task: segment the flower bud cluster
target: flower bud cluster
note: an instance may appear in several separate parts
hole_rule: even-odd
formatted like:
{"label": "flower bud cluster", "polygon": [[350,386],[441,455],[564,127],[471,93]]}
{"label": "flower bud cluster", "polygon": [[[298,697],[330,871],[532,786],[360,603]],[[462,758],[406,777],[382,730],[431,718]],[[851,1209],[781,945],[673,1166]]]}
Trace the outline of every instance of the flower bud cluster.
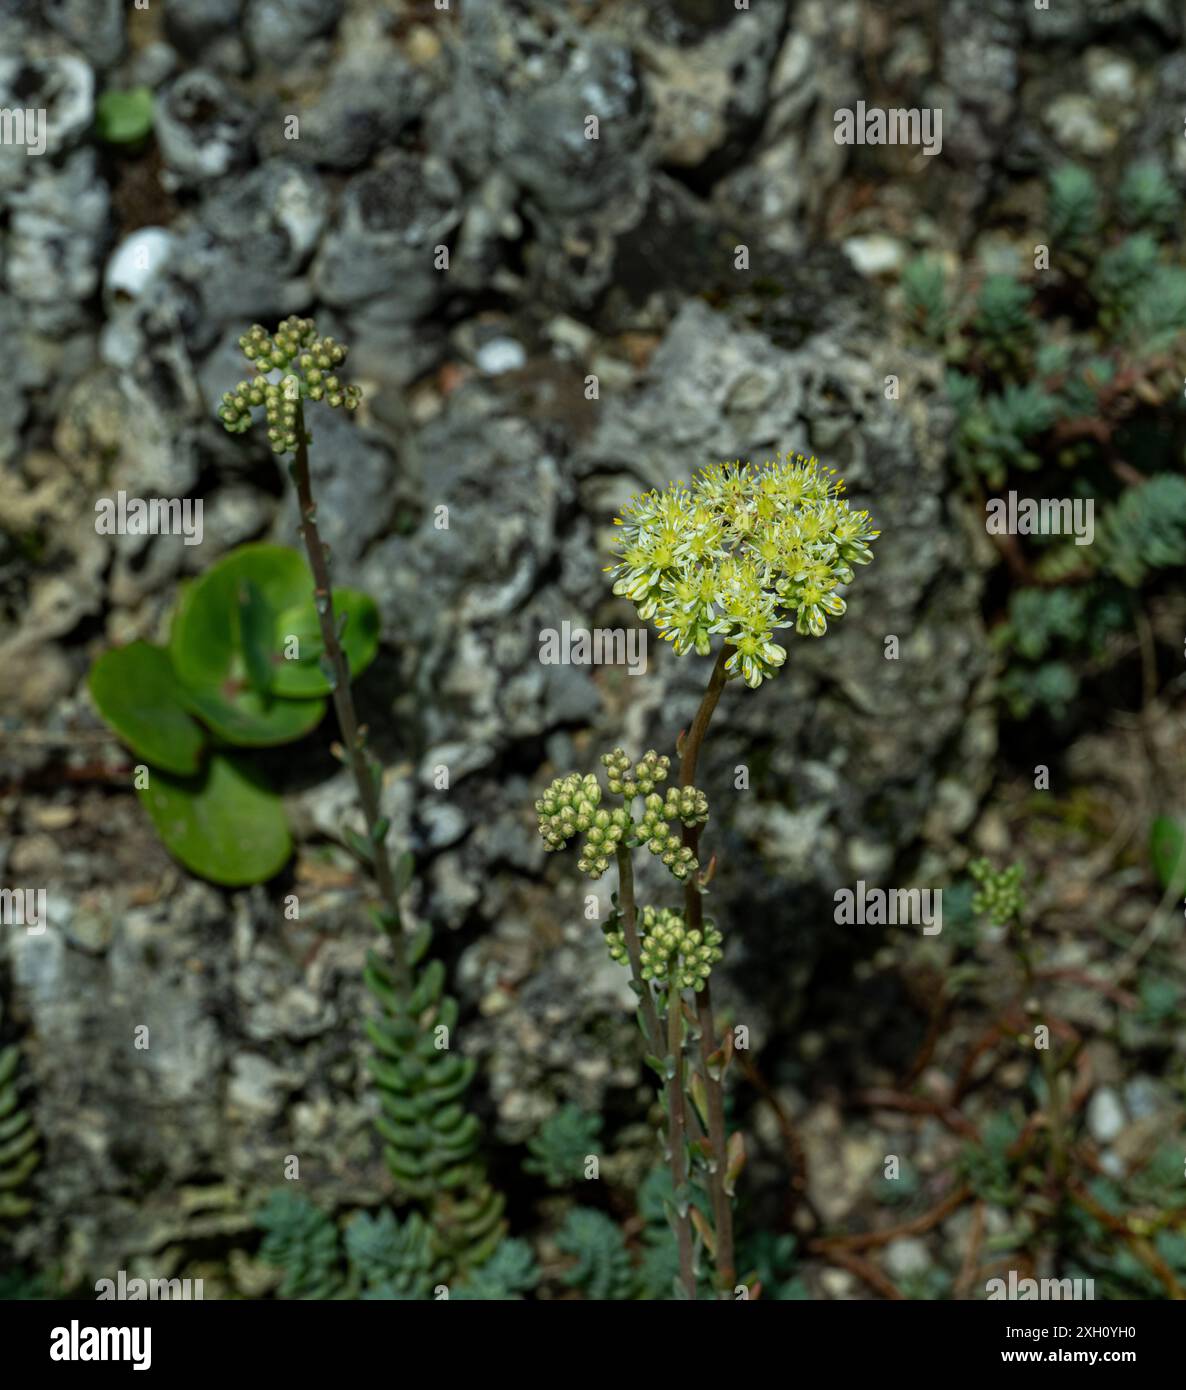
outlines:
{"label": "flower bud cluster", "polygon": [[563,850],[569,839],[594,827],[594,818],[602,795],[600,786],[594,774],[581,775],[574,773],[553,781],[540,799],[535,802],[539,832],[548,851]]}
{"label": "flower bud cluster", "polygon": [[[655,792],[644,799],[644,813],[637,829],[638,839],[666,865],[675,877],[682,881],[698,868],[698,862],[692,850],[682,844],[680,833],[669,824],[668,803]],[[678,795],[677,789],[669,789],[669,797],[673,791]]]}
{"label": "flower bud cluster", "polygon": [[[702,990],[710,975],[713,964],[722,959],[722,935],[711,921],[705,921],[702,930],[688,930],[683,914],[674,910],[643,907],[638,914],[642,979],[670,988],[673,980],[680,989]],[[616,920],[606,932],[606,941],[612,958],[622,964],[629,964],[624,934]]]}
{"label": "flower bud cluster", "polygon": [[654,792],[656,786],[667,778],[671,760],[666,756],[659,756],[655,750],[649,750],[635,766],[620,747],[602,756],[601,760],[607,771],[607,784],[610,792],[631,799],[638,795],[647,796]]}
{"label": "flower bud cluster", "polygon": [[[560,850],[578,832],[586,836],[577,868],[596,879],[605,872],[618,849],[644,845],[663,862],[677,880],[684,881],[700,867],[694,851],[683,844],[678,822],[689,828],[704,824],[709,816],[706,795],[694,787],[667,787],[665,797],[654,788],[667,778],[671,760],[650,750],[634,765],[620,747],[602,756],[610,792],[623,797],[626,805],[613,810],[601,807],[602,789],[594,774],[574,774],[554,780],[542,797],[535,802],[540,833],[548,850]],[[629,811],[632,803],[640,794],[644,799],[643,817],[636,823]]]}
{"label": "flower bud cluster", "polygon": [[[229,432],[241,433],[251,426],[251,409],[262,404],[266,409],[268,438],[274,453],[295,452],[302,441],[301,402],[306,399],[325,402],[332,407],[356,408],[362,396],[358,387],[344,382],[335,372],[345,361],[349,350],[331,337],[319,337],[313,320],[289,316],[271,336],[258,324],[239,339],[240,348],[257,374],[255,380],[241,382],[223,396],[218,415]],[[268,380],[270,373],[281,373],[280,380]]]}
{"label": "flower bud cluster", "polygon": [[1002,871],[995,871],[988,860],[982,858],[970,863],[967,870],[980,886],[972,900],[973,912],[988,915],[994,924],[1003,926],[1020,917],[1026,899],[1020,884],[1025,872],[1023,864],[1015,864]]}
{"label": "flower bud cluster", "polygon": [[619,846],[633,837],[636,827],[625,808],[617,808],[612,811],[600,810],[595,813],[578,864],[578,869],[596,880],[604,873]]}
{"label": "flower bud cluster", "polygon": [[706,795],[694,787],[667,788],[663,813],[666,819],[673,822],[678,820],[688,827],[706,824],[708,817],[708,805]]}

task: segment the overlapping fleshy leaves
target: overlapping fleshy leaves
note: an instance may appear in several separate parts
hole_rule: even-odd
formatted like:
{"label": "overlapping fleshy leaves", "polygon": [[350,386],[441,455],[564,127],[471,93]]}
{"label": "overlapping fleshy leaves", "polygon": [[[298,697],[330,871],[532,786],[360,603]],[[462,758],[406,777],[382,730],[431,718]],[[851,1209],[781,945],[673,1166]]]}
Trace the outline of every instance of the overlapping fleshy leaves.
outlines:
{"label": "overlapping fleshy leaves", "polygon": [[787,456],[756,466],[736,460],[704,469],[689,485],[679,483],[635,497],[623,508],[610,567],[614,593],[629,598],[678,653],[708,654],[714,635],[721,635],[733,649],[725,669],[755,689],[785,662],[786,649],[773,639],[778,630],[793,626],[800,634],[818,637],[846,610],[842,589],[853,580],[853,567],[872,560],[871,542],[879,535],[866,511],[854,511],[842,496],[845,484],[813,457]]}

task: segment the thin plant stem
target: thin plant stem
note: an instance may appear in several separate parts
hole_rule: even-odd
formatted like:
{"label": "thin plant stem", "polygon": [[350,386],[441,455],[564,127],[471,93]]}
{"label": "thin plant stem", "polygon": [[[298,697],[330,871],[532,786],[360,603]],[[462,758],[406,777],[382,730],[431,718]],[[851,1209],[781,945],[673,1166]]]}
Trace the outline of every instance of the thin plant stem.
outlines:
{"label": "thin plant stem", "polygon": [[673,961],[671,967],[673,975],[667,1001],[667,1047],[672,1074],[667,1087],[669,1119],[670,1165],[674,1190],[673,1194],[681,1280],[688,1298],[694,1300],[696,1293],[691,1226],[689,1210],[680,1211],[681,1201],[687,1202],[687,1162],[682,1033],[683,1022],[680,989],[676,978],[677,962]]}
{"label": "thin plant stem", "polygon": [[[1047,1104],[1049,1115],[1049,1138],[1053,1171],[1060,1184],[1065,1184],[1068,1165],[1068,1150],[1062,1091],[1062,1068],[1052,1049],[1048,1047],[1040,1050],[1039,1062],[1047,1092]],[[1024,936],[1021,921],[1015,921],[1015,951],[1022,967],[1026,996],[1036,996],[1040,987],[1032,953]]]}
{"label": "thin plant stem", "polygon": [[635,987],[639,994],[648,1045],[657,1055],[661,1055],[664,1043],[661,1025],[650,987],[642,977],[641,947],[637,931],[637,913],[635,900],[633,867],[631,852],[620,845],[616,851],[619,879],[619,904],[623,927],[623,935]]}
{"label": "thin plant stem", "polygon": [[[669,1165],[676,1193],[685,1181],[685,1157],[686,1131],[682,1079],[682,1052],[679,1048],[678,1018],[674,1027],[676,1043],[672,1052],[673,1023],[669,1014],[667,1044],[649,984],[642,977],[641,949],[638,935],[632,859],[629,850],[619,846],[616,853],[619,876],[619,905],[625,942],[633,981],[639,995],[648,1047],[661,1062],[671,1058],[675,1069],[673,1075],[665,1080],[665,1097],[668,1120]],[[678,1202],[674,1216],[680,1267],[680,1279],[689,1298],[695,1299],[695,1277],[693,1265],[693,1247],[690,1216],[678,1212]]]}
{"label": "thin plant stem", "polygon": [[387,909],[385,916],[392,945],[394,977],[400,988],[407,988],[409,977],[401,924],[399,897],[383,830],[375,763],[366,752],[364,736],[359,725],[352,697],[348,661],[339,639],[326,551],[318,530],[308,456],[308,443],[302,408],[298,406],[297,431],[299,441],[292,467],[301,517],[301,532],[314,580],[314,597],[325,655],[333,671],[331,694],[348,765],[355,781],[367,829],[375,880]]}
{"label": "thin plant stem", "polygon": [[[722,1077],[714,1078],[709,1062],[719,1047],[708,980],[696,998],[700,1032],[700,1067],[705,1084],[708,1136],[713,1158],[710,1173],[710,1191],[716,1240],[715,1257],[718,1291],[727,1292],[735,1287],[736,1277],[731,1200],[724,1187],[728,1160]],[[686,787],[694,784],[699,753],[711,719],[726,682],[725,664],[732,650],[728,643],[722,646],[695,717],[680,746],[680,786]],[[685,917],[689,930],[701,930],[703,922],[702,893],[691,877],[685,887]],[[682,843],[698,855],[701,826],[684,826]]]}
{"label": "thin plant stem", "polygon": [[[694,783],[699,754],[709,724],[727,680],[725,664],[733,650],[729,645],[724,643],[711,672],[709,683],[690,728],[685,735],[680,750],[680,786],[689,786]],[[692,827],[698,839],[700,827]]]}

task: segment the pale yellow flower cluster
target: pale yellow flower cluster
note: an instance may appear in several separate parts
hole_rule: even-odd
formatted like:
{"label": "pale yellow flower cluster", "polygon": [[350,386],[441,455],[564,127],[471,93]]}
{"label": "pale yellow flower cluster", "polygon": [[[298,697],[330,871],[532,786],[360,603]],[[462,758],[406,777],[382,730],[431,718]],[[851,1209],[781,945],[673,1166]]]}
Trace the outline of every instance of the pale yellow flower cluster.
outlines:
{"label": "pale yellow flower cluster", "polygon": [[709,653],[712,637],[720,634],[733,650],[725,669],[755,688],[784,664],[787,651],[774,640],[775,631],[793,625],[799,633],[818,637],[826,633],[828,620],[844,614],[846,603],[839,590],[853,580],[853,567],[872,560],[871,542],[878,536],[866,511],[854,511],[842,497],[845,484],[813,457],[787,456],[756,466],[738,461],[705,468],[690,485],[676,484],[632,498],[623,511],[614,548],[615,562],[606,569],[614,578],[613,593],[629,598],[678,653]]}

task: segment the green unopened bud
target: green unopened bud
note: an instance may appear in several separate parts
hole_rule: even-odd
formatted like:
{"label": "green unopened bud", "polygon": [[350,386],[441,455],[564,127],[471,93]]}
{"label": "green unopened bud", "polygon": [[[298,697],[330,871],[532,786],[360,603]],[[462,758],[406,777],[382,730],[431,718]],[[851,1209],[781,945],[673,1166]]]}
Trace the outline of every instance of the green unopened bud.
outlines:
{"label": "green unopened bud", "polygon": [[704,793],[693,787],[671,787],[667,789],[663,810],[664,818],[670,821],[680,821],[687,827],[703,824],[708,820],[708,803]]}

